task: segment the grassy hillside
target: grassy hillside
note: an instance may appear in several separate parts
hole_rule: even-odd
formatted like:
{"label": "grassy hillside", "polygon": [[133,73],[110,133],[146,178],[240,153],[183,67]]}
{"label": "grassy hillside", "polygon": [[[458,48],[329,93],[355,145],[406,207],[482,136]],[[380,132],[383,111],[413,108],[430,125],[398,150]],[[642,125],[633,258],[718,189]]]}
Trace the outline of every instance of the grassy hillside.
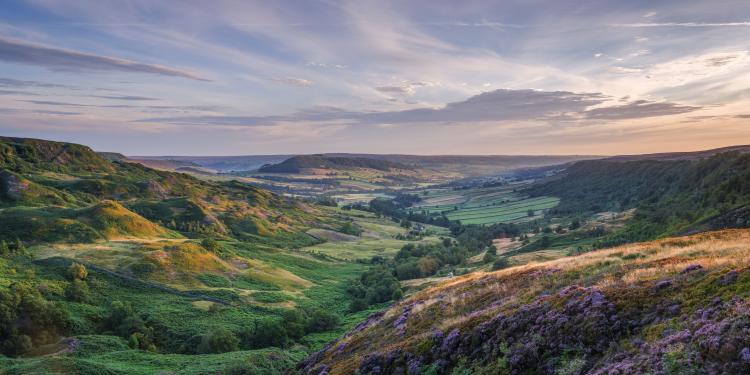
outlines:
{"label": "grassy hillside", "polygon": [[[268,241],[275,237],[296,237],[305,240],[304,229],[313,219],[312,208],[246,184],[233,181],[204,181],[185,174],[151,169],[140,164],[108,160],[84,146],[57,142],[12,138],[0,138],[0,208],[6,207],[7,213],[15,219],[9,223],[19,230],[6,227],[0,235],[9,240],[18,237],[25,241],[35,242],[54,241],[59,239],[35,235],[42,226],[49,232],[59,233],[59,228],[71,227],[74,232],[89,232],[80,239],[110,238],[114,236],[150,237],[174,230],[189,236],[219,236]],[[136,223],[141,215],[152,224]],[[89,228],[93,224],[93,230],[103,232],[95,235]],[[307,243],[315,242],[307,237]]]}
{"label": "grassy hillside", "polygon": [[697,160],[656,161],[650,160],[624,162],[608,161],[585,161],[574,164],[563,175],[527,190],[533,196],[558,196],[562,201],[551,213],[570,215],[607,211],[620,211],[637,207],[635,215],[628,225],[612,242],[622,242],[644,240],[699,230],[750,226],[750,155],[737,152],[728,152]]}
{"label": "grassy hillside", "polygon": [[750,371],[747,292],[749,281],[750,230],[729,230],[630,245],[549,262],[511,268],[491,273],[476,273],[456,278],[418,293],[382,313],[375,314],[341,338],[299,365],[297,372],[341,374],[361,373],[496,374],[529,373],[560,374],[621,374],[644,373],[685,374],[714,373],[745,373]]}
{"label": "grassy hillside", "polygon": [[7,208],[2,211],[3,219],[3,225],[0,229],[0,238],[8,239],[17,238],[27,242],[54,242],[87,243],[105,240],[132,237],[148,239],[153,238],[167,238],[182,237],[177,233],[166,229],[125,208],[117,202],[106,200],[92,206],[80,209],[51,206],[47,207],[19,207]]}
{"label": "grassy hillside", "polygon": [[[278,374],[403,294],[394,277],[375,273],[359,290],[367,296],[353,309],[350,287],[373,267],[368,260],[374,255],[390,256],[407,243],[435,243],[441,239],[425,234],[415,236],[395,222],[370,215],[305,203],[236,181],[203,181],[185,174],[151,169],[105,153],[106,158],[81,145],[2,137],[0,144],[4,150],[0,174],[0,315],[0,373],[154,374],[159,373],[200,374],[233,373]],[[384,284],[390,289],[385,294],[376,289]]]}

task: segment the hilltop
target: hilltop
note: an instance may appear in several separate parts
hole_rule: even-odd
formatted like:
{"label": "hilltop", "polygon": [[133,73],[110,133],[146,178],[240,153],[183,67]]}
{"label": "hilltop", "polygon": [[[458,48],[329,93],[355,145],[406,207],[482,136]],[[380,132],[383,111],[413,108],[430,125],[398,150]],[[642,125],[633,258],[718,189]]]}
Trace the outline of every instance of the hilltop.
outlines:
{"label": "hilltop", "polygon": [[657,160],[694,160],[707,158],[718,154],[730,152],[746,153],[750,153],[750,145],[737,145],[699,151],[680,152],[662,153],[641,154],[633,155],[623,155],[606,158],[606,160],[617,161]]}
{"label": "hilltop", "polygon": [[280,163],[276,164],[265,165],[260,168],[258,172],[265,173],[300,173],[306,170],[315,169],[339,169],[343,170],[360,168],[365,169],[372,169],[384,172],[398,170],[413,170],[413,168],[407,166],[399,163],[382,160],[362,158],[360,157],[337,157],[322,155],[303,155],[292,157]]}
{"label": "hilltop", "polygon": [[544,263],[515,267],[491,273],[479,272],[455,278],[423,291],[368,319],[338,340],[299,364],[298,372],[315,374],[466,373],[511,374],[527,372],[550,374],[640,374],[660,372],[670,374],[723,373],[745,373],[750,370],[750,337],[746,330],[748,315],[747,289],[750,278],[748,270],[750,230],[728,230],[624,246]]}

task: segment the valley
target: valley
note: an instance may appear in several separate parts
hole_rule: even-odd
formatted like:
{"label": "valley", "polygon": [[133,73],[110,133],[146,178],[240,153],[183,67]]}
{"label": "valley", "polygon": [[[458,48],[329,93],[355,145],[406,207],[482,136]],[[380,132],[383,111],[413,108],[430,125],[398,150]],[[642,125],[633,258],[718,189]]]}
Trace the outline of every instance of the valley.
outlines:
{"label": "valley", "polygon": [[[631,358],[628,366],[649,366],[660,342],[679,329],[700,329],[676,320],[710,302],[708,282],[741,267],[746,231],[724,229],[746,226],[748,154],[734,152],[665,160],[592,160],[468,176],[422,169],[393,161],[321,156],[289,158],[279,164],[261,166],[257,172],[227,174],[160,161],[155,170],[129,158],[95,153],[86,146],[21,138],[1,138],[0,231],[1,302],[13,318],[34,312],[30,326],[5,320],[2,367],[12,373],[51,372],[150,374],[164,372],[187,374],[222,373],[397,373],[416,368],[422,373],[514,373],[542,355],[544,368],[605,369],[623,365],[621,358]],[[592,298],[607,300],[606,322],[628,315],[627,331],[591,331],[591,336],[524,350],[534,339],[506,329],[508,321],[525,322],[522,311],[563,316],[570,323],[528,325],[529,332],[580,330],[579,316],[588,302],[558,311],[558,306]],[[618,298],[623,289],[656,306],[681,306],[671,316]],[[604,350],[609,336],[646,343],[634,349]],[[343,182],[335,189],[320,180],[368,182],[369,189],[354,190]],[[471,347],[475,336],[494,326],[486,349]],[[254,185],[263,178],[288,185],[286,189],[270,191]],[[699,341],[679,341],[685,350],[703,353]],[[705,285],[706,293],[687,292],[686,285]],[[689,359],[675,357],[676,366],[698,366]],[[642,324],[631,321],[643,315],[658,317]],[[720,293],[736,299],[732,286]],[[668,347],[658,356],[678,355]],[[700,271],[680,277],[690,266]],[[691,237],[660,238],[702,232]],[[731,361],[717,366],[744,366]]]}
{"label": "valley", "polygon": [[0,375],[750,375],[750,52],[748,42],[750,0],[623,1],[611,0],[458,1],[330,0],[323,1],[15,0],[0,3]]}

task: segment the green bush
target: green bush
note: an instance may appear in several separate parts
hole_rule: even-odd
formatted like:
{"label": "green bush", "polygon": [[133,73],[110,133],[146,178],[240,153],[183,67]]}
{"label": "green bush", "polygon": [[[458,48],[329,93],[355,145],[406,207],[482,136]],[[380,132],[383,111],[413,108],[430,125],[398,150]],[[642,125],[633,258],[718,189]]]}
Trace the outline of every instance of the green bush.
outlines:
{"label": "green bush", "polygon": [[91,297],[89,288],[86,282],[78,279],[74,279],[66,289],[65,294],[66,299],[70,301],[82,303],[86,303],[90,301]]}
{"label": "green bush", "polygon": [[224,353],[239,350],[239,339],[231,332],[223,328],[219,328],[203,336],[200,344],[198,348],[198,352],[203,354]]}
{"label": "green bush", "polygon": [[499,257],[493,264],[492,269],[494,270],[498,270],[502,269],[507,268],[510,266],[508,259],[505,257]]}
{"label": "green bush", "polygon": [[9,356],[17,356],[26,352],[36,346],[47,344],[55,341],[60,336],[68,333],[70,326],[70,318],[66,310],[54,303],[48,301],[31,285],[23,283],[13,283],[6,289],[0,290],[0,353]]}

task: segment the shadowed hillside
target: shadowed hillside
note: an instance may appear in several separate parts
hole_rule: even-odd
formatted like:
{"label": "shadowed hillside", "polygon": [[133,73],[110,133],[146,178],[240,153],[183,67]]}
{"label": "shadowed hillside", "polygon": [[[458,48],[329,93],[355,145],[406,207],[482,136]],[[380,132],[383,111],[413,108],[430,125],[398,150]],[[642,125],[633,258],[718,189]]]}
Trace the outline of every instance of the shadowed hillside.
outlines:
{"label": "shadowed hillside", "polygon": [[637,207],[635,217],[629,222],[625,231],[610,239],[611,243],[637,241],[704,230],[750,226],[750,154],[733,151],[693,160],[645,160],[622,162],[602,160],[577,162],[560,175],[527,190],[533,196],[555,196],[561,198],[559,205],[552,210],[553,214],[570,215],[606,211],[620,211]]}

